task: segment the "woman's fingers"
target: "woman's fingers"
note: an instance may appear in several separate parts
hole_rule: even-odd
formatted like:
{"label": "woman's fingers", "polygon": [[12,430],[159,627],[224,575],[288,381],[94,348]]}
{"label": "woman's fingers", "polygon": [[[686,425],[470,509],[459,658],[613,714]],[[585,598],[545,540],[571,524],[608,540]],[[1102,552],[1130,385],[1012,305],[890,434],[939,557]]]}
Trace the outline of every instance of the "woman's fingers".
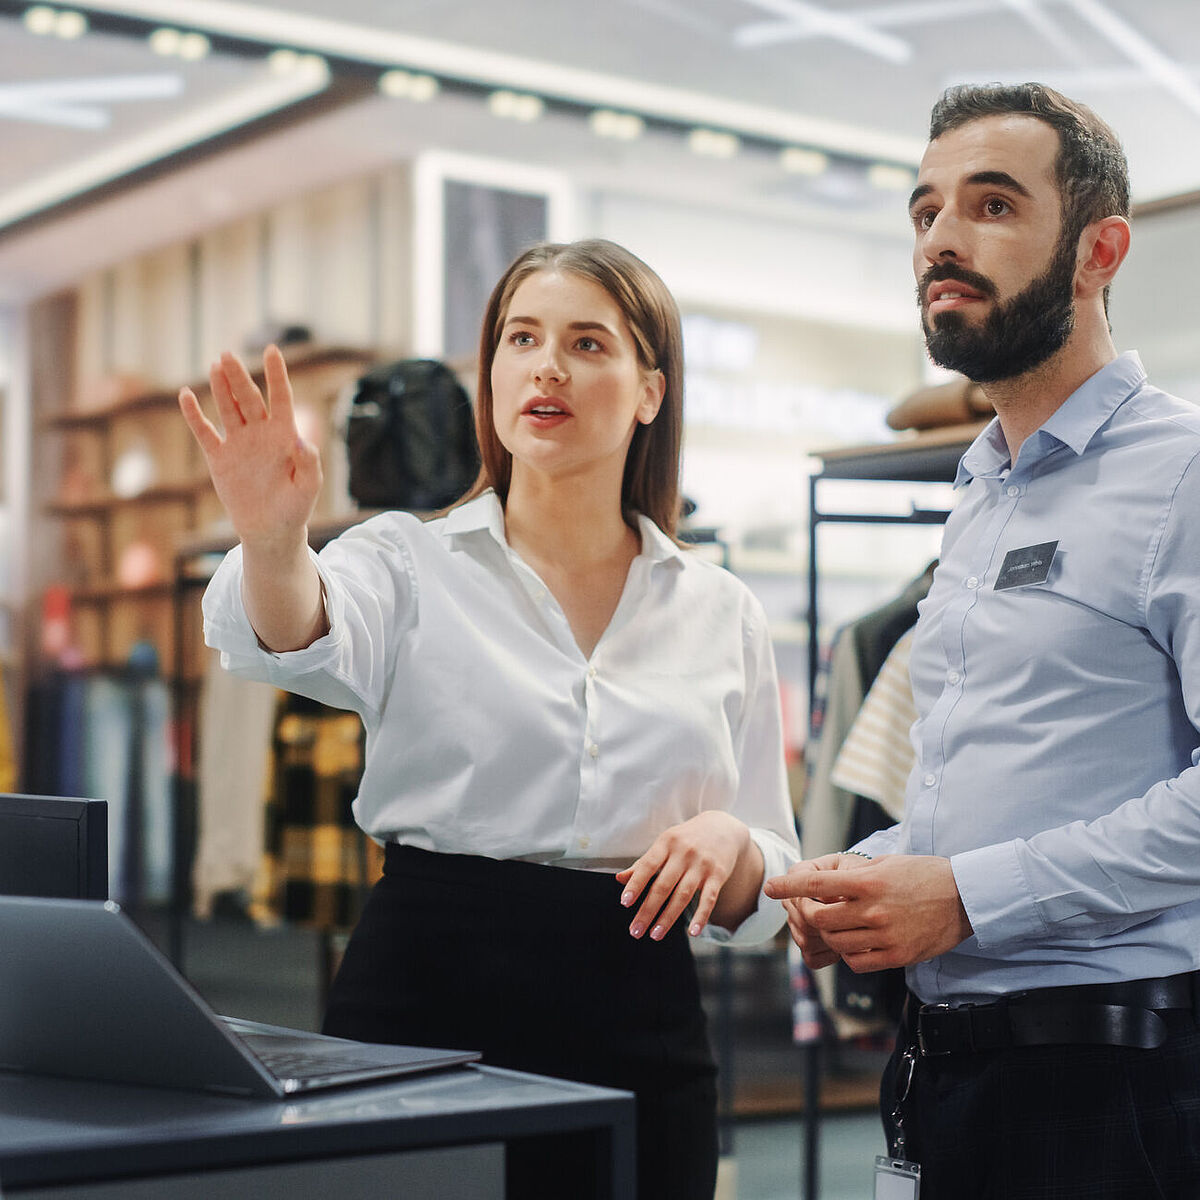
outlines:
{"label": "woman's fingers", "polygon": [[266,400],[239,358],[230,351],[221,353],[220,368],[233,399],[244,421],[248,423],[254,420],[266,420],[268,412]]}
{"label": "woman's fingers", "polygon": [[292,391],[283,354],[277,346],[273,344],[267,347],[263,356],[264,373],[267,389],[267,404],[270,416],[290,425],[295,424],[295,418]]}
{"label": "woman's fingers", "polygon": [[203,412],[198,399],[190,388],[185,387],[180,390],[178,399],[180,408],[185,421],[205,455],[209,457],[221,447],[221,435]]}

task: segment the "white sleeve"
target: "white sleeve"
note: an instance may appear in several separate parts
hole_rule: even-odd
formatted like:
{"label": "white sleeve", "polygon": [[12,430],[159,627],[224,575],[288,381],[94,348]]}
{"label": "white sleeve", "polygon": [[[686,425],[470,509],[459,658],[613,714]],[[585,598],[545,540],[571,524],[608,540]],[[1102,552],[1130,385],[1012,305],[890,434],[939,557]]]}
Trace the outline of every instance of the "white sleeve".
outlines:
{"label": "white sleeve", "polygon": [[415,623],[419,595],[411,557],[392,520],[376,518],[354,527],[328,544],[319,554],[309,551],[321,581],[330,630],[304,649],[278,654],[262,647],[247,617],[242,599],[242,551],[240,545],[228,552],[209,584],[202,601],[205,643],[221,652],[221,666],[245,678],[256,679],[371,719],[382,710],[390,685],[397,638]]}
{"label": "white sleeve", "polygon": [[[745,696],[740,727],[735,731],[740,784],[731,812],[748,826],[750,834],[764,859],[764,879],[784,873],[801,858],[787,779],[780,697],[775,662],[764,613],[757,599],[747,593],[743,627],[745,658]],[[733,933],[713,924],[707,927],[704,935],[719,943],[749,945],[769,940],[783,925],[787,916],[781,903],[766,897],[760,890],[757,907]]]}

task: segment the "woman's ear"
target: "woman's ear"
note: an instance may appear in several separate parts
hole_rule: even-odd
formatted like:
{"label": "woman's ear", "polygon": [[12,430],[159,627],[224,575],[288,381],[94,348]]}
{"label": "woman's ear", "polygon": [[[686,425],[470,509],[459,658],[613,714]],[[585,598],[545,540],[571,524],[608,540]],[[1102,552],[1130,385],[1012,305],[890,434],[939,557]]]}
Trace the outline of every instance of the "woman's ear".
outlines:
{"label": "woman's ear", "polygon": [[645,391],[643,399],[637,410],[637,422],[648,425],[653,422],[660,408],[665,394],[666,382],[663,372],[658,368],[644,373],[644,383]]}
{"label": "woman's ear", "polygon": [[1079,264],[1076,283],[1086,292],[1099,293],[1110,285],[1129,250],[1131,235],[1129,222],[1123,217],[1114,215],[1092,222],[1081,235]]}

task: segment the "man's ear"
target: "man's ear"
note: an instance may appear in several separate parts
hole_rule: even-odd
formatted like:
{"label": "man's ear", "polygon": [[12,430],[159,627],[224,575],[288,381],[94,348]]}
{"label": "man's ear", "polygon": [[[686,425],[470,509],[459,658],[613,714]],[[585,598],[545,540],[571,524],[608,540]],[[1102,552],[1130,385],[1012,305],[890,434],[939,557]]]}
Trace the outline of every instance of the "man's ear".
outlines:
{"label": "man's ear", "polygon": [[658,412],[665,394],[666,380],[661,368],[646,372],[644,377],[645,389],[644,398],[637,411],[637,419],[640,423],[648,425],[653,422]]}
{"label": "man's ear", "polygon": [[1081,235],[1076,280],[1077,288],[1083,293],[1101,293],[1112,282],[1130,247],[1131,233],[1129,222],[1123,217],[1114,215],[1100,219],[1088,225]]}

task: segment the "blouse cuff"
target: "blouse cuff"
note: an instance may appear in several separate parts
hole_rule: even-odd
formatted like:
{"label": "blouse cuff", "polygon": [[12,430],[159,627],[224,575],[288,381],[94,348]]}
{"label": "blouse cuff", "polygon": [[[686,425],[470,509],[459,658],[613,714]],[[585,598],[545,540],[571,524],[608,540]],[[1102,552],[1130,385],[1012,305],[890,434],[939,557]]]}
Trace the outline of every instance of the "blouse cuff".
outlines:
{"label": "blouse cuff", "polygon": [[262,646],[247,616],[242,598],[242,548],[240,544],[229,551],[218,567],[207,587],[203,598],[204,638],[207,645],[221,652],[221,666],[228,670],[249,672],[254,676],[273,683],[283,664],[287,664],[287,678],[325,668],[334,660],[343,623],[344,599],[314,550],[309,546],[308,553],[320,577],[329,631],[304,649],[277,653]]}
{"label": "blouse cuff", "polygon": [[[781,902],[766,897],[760,887],[755,908],[733,932],[711,922],[701,933],[700,938],[722,945],[747,946],[769,941],[786,922],[786,913]],[[751,827],[748,832],[762,854],[764,865],[763,881],[786,872],[799,858],[798,854],[780,838],[769,830]]]}

